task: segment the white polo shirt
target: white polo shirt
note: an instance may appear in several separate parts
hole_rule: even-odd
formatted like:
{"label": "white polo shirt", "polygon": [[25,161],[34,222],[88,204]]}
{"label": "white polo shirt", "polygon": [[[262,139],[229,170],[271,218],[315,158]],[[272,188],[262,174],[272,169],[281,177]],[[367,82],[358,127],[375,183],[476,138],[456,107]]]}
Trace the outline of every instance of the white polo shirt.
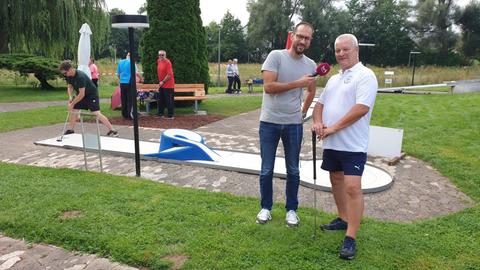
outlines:
{"label": "white polo shirt", "polygon": [[358,152],[367,152],[369,136],[369,125],[378,87],[378,83],[374,72],[359,62],[351,68],[333,76],[329,80],[317,103],[323,104],[322,120],[327,127],[332,126],[348,113],[354,105],[361,104],[369,107],[369,112],[351,125],[327,137],[323,142],[323,148],[341,151]]}

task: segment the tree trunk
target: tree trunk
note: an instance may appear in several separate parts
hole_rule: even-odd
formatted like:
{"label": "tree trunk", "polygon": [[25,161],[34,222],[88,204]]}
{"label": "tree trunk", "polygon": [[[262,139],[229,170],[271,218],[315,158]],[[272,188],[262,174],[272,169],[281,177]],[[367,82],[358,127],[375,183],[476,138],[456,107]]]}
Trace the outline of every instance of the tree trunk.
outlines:
{"label": "tree trunk", "polygon": [[8,32],[6,28],[0,23],[0,54],[4,54],[9,53],[8,42]]}
{"label": "tree trunk", "polygon": [[35,73],[34,75],[40,82],[40,88],[45,90],[54,89],[54,87],[48,83],[48,82],[44,75],[40,73]]}

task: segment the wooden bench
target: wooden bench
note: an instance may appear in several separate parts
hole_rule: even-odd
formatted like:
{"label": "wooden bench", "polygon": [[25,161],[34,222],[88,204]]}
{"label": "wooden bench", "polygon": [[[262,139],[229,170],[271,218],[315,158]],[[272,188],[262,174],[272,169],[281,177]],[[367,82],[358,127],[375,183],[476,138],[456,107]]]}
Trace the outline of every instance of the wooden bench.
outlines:
{"label": "wooden bench", "polygon": [[[207,99],[207,96],[205,95],[204,84],[175,84],[174,90],[174,101],[194,101],[194,112],[197,113],[198,111],[198,101]],[[137,92],[159,92],[159,84],[137,84]],[[146,103],[146,110],[149,114],[149,103],[158,101],[154,97],[142,100]],[[188,95],[181,95],[177,96],[175,93],[185,93]]]}

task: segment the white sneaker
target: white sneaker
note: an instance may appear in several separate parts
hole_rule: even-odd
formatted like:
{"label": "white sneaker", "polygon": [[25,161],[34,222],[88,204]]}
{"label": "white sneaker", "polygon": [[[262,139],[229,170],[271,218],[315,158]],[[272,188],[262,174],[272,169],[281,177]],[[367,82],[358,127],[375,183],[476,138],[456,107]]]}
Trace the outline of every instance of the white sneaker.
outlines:
{"label": "white sneaker", "polygon": [[298,226],[300,220],[299,218],[294,210],[289,210],[286,214],[286,222],[287,226],[291,227],[295,227]]}
{"label": "white sneaker", "polygon": [[273,218],[271,216],[270,210],[266,209],[261,209],[259,213],[257,215],[256,219],[256,223],[260,224],[264,224]]}

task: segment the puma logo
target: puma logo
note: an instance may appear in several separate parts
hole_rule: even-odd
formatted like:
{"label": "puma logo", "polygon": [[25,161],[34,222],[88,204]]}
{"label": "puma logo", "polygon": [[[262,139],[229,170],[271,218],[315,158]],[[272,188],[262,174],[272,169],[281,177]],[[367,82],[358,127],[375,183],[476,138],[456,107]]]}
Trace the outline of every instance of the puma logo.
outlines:
{"label": "puma logo", "polygon": [[355,169],[360,170],[359,166],[354,166],[354,168],[357,168]]}

